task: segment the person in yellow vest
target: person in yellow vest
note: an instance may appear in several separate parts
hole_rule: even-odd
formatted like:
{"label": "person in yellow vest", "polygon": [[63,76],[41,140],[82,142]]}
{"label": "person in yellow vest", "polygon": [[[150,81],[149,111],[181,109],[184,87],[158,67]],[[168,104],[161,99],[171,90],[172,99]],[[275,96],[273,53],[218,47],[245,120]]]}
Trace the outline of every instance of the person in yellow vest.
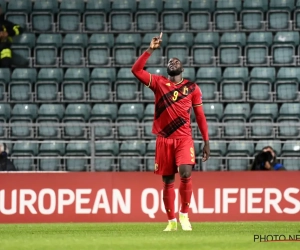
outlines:
{"label": "person in yellow vest", "polygon": [[10,68],[12,65],[12,52],[11,48],[12,38],[15,36],[22,34],[24,31],[24,29],[18,25],[11,22],[7,20],[5,20],[4,15],[3,16],[1,5],[0,8],[0,67],[3,68]]}

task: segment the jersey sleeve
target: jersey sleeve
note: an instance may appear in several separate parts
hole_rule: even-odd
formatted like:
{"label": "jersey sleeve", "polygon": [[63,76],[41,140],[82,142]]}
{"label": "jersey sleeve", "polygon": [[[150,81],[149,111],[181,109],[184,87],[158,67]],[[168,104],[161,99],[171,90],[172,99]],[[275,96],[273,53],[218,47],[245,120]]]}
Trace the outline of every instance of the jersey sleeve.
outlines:
{"label": "jersey sleeve", "polygon": [[146,87],[148,87],[153,91],[155,92],[157,83],[157,78],[158,80],[159,76],[151,74],[152,73],[147,72],[144,68],[148,59],[150,56],[150,54],[146,52],[144,52],[138,59],[134,64],[132,67],[132,72],[139,81],[143,83]]}
{"label": "jersey sleeve", "polygon": [[193,91],[192,102],[193,107],[201,106],[203,105],[202,100],[202,93],[200,88],[196,83],[196,87],[194,93]]}

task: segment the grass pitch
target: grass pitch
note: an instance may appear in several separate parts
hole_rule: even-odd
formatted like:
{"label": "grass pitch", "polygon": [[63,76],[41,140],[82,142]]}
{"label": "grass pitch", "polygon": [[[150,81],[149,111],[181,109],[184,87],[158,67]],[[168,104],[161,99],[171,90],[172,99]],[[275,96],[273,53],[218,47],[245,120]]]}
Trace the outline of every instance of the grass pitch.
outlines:
{"label": "grass pitch", "polygon": [[162,232],[167,223],[147,223],[143,224],[121,223],[99,224],[24,224],[0,225],[0,249],[3,250],[133,250],[137,249],[142,250],[211,250],[272,250],[296,250],[300,249],[300,241],[296,242],[254,242],[254,234],[269,234],[300,235],[300,223],[293,223],[287,222],[277,223],[258,222],[254,223],[193,223],[193,232],[187,232],[182,231],[179,224],[178,232]]}

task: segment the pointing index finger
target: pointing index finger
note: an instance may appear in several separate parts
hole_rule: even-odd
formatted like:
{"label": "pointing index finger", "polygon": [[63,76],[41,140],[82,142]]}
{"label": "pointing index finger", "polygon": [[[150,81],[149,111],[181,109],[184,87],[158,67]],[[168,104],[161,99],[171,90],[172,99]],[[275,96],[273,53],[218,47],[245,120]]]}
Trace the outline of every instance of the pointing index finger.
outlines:
{"label": "pointing index finger", "polygon": [[161,39],[163,34],[161,31],[159,38]]}

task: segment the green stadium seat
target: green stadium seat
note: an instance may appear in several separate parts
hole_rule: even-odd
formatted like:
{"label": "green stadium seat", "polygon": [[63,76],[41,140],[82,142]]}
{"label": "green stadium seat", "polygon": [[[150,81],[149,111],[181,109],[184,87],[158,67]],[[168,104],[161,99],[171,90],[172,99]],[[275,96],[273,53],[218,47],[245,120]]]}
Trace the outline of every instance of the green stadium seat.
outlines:
{"label": "green stadium seat", "polygon": [[164,6],[164,11],[181,11],[185,12],[185,13],[189,11],[189,3],[184,0],[174,1],[170,0],[166,0]]}
{"label": "green stadium seat", "polygon": [[159,13],[163,10],[163,2],[159,0],[154,0],[150,1],[146,0],[140,0],[139,3],[138,7],[138,11],[151,11]]}
{"label": "green stadium seat", "polygon": [[290,156],[294,155],[295,156],[299,156],[300,147],[299,142],[299,141],[292,140],[290,141],[286,141],[283,146],[282,149],[282,155],[280,156]]}
{"label": "green stadium seat", "polygon": [[217,155],[222,156],[226,155],[227,151],[227,147],[225,142],[214,141],[210,141],[210,150],[212,155]]}
{"label": "green stadium seat", "polygon": [[273,42],[273,37],[272,32],[251,32],[248,37],[247,44],[250,45],[260,45],[271,46]]}
{"label": "green stadium seat", "polygon": [[[150,12],[149,11],[145,12],[137,12],[135,17],[137,28],[138,31],[142,31],[143,32],[148,31],[152,31],[152,32],[156,30],[158,31],[158,23],[159,19],[158,17],[158,13],[154,12]],[[150,3],[154,1],[146,1]]]}
{"label": "green stadium seat", "polygon": [[183,31],[184,29],[184,13],[182,12],[176,12],[178,13],[170,12],[164,12],[163,11],[161,20],[162,18],[163,31],[175,31]]}
{"label": "green stadium seat", "polygon": [[141,120],[143,117],[144,109],[143,104],[125,103],[127,104],[121,104],[118,111],[118,117],[133,117],[139,119],[137,120]]}
{"label": "green stadium seat", "polygon": [[38,32],[54,32],[54,24],[53,26],[54,20],[53,13],[57,13],[58,11],[58,2],[57,0],[49,1],[38,0],[34,2],[33,9],[34,12],[31,14],[32,26],[33,31]]}
{"label": "green stadium seat", "polygon": [[297,119],[290,119],[284,120],[286,119],[280,119],[278,122],[278,137],[281,138],[295,138],[299,137],[299,132],[300,134],[298,123],[299,125],[299,120]]}
{"label": "green stadium seat", "polygon": [[254,145],[252,142],[246,141],[236,141],[234,142],[230,142],[227,149],[227,155],[243,155],[252,156],[254,153]]}
{"label": "green stadium seat", "polygon": [[193,11],[188,13],[188,18],[189,30],[192,31],[206,31],[210,29],[210,20],[211,18],[210,13],[206,12],[199,12],[195,11],[194,13]]}
{"label": "green stadium seat", "polygon": [[154,172],[155,170],[155,156],[154,158],[155,152],[156,143],[155,141],[151,141],[147,144],[145,157],[146,167],[146,171],[149,171]]}
{"label": "green stadium seat", "polygon": [[6,87],[10,81],[11,76],[11,72],[10,69],[6,68],[2,68],[1,70],[0,68],[0,99],[1,101],[5,101],[7,99],[6,92]]}
{"label": "green stadium seat", "polygon": [[[65,144],[63,143],[58,143],[55,142],[51,143],[42,143],[39,150],[39,156],[51,156],[55,157],[59,156],[63,156],[65,152]],[[60,159],[55,158],[49,159],[40,159],[39,162],[39,166],[40,170],[45,171],[58,171],[59,169],[61,164]]]}
{"label": "green stadium seat", "polygon": [[155,110],[155,105],[153,104],[147,104],[147,105],[144,111],[144,117],[149,117],[153,118]]}
{"label": "green stadium seat", "polygon": [[216,23],[216,29],[219,30],[233,30],[237,28],[236,22],[237,20],[237,13],[240,12],[242,6],[241,5],[241,1],[232,1],[222,0],[217,2],[216,11],[214,14],[214,19]]}
{"label": "green stadium seat", "polygon": [[86,142],[81,142],[83,143],[69,143],[66,148],[66,156],[70,156],[70,157],[74,156],[77,157],[77,158],[73,158],[69,159],[69,157],[66,161],[66,165],[67,171],[77,172],[84,171],[86,170],[88,162],[87,159],[82,158],[78,158],[80,156],[81,157],[89,156],[90,154],[90,143]]}
{"label": "green stadium seat", "polygon": [[121,104],[121,105],[118,112],[118,117],[116,121],[119,124],[117,129],[119,138],[138,138],[139,136],[138,122],[143,118],[143,114],[144,108],[142,104]]}
{"label": "green stadium seat", "polygon": [[119,34],[116,39],[115,45],[118,46],[130,46],[139,47],[141,44],[141,38],[140,34]]}
{"label": "green stadium seat", "polygon": [[10,104],[8,104],[0,103],[0,116],[1,120],[6,121],[10,118],[11,112],[11,108]]}
{"label": "green stadium seat", "polygon": [[[252,123],[253,124],[252,129],[252,137],[256,137],[260,138],[265,137],[274,137],[273,128],[272,123],[273,125],[273,121],[277,119],[278,115],[278,107],[276,103],[255,103],[253,107],[251,113],[250,123]],[[269,124],[267,125],[264,124]]]}
{"label": "green stadium seat", "polygon": [[286,170],[291,171],[299,171],[300,169],[300,160],[298,159],[283,159],[283,164]]}
{"label": "green stadium seat", "polygon": [[[123,171],[139,171],[141,165],[142,159],[138,157],[145,155],[146,149],[146,144],[141,141],[126,141],[121,144],[120,148],[120,152],[119,156],[123,157],[119,160],[120,164],[120,170]],[[132,156],[137,156],[133,158],[132,157]]]}
{"label": "green stadium seat", "polygon": [[114,46],[114,38],[113,34],[92,34],[89,39],[88,44],[90,46],[101,46],[111,48]]}
{"label": "green stadium seat", "polygon": [[277,119],[278,115],[278,105],[275,103],[255,103],[253,107],[251,113],[251,119],[256,118],[270,118],[273,120]]}
{"label": "green stadium seat", "polygon": [[138,83],[137,83],[136,79],[132,73],[131,74],[131,69],[127,68],[122,68],[118,71],[117,76],[117,80],[115,83],[115,87],[117,91],[117,99],[120,100],[137,100]]}
{"label": "green stadium seat", "polygon": [[85,85],[89,80],[89,69],[87,68],[68,68],[65,73],[64,80],[62,84],[62,90],[63,100],[69,100],[67,101],[74,100],[84,100],[85,98],[84,89],[85,91]]}
{"label": "green stadium seat", "polygon": [[[86,136],[86,133],[85,128],[82,124],[89,120],[90,117],[91,107],[89,104],[68,104],[67,109],[66,107],[65,114],[63,120],[64,124],[65,123],[73,124],[74,126],[66,126],[64,129],[64,137],[72,137],[70,138],[78,137],[82,137]],[[74,123],[75,123],[77,124],[75,126]]]}
{"label": "green stadium seat", "polygon": [[98,137],[108,137],[112,136],[112,129],[110,125],[117,118],[117,114],[118,108],[116,104],[95,104],[92,109],[91,113],[91,117],[89,121],[92,123],[102,123],[106,126],[99,126],[95,127],[95,136]]}
{"label": "green stadium seat", "polygon": [[33,170],[34,164],[33,159],[26,158],[22,158],[20,159],[13,159],[13,163],[17,171],[29,171]]}
{"label": "green stadium seat", "polygon": [[30,49],[34,47],[35,45],[35,41],[36,39],[34,34],[28,33],[24,33],[15,37],[14,38],[12,44],[14,46],[20,46],[29,47]]}
{"label": "green stadium seat", "polygon": [[23,124],[26,126],[13,126],[11,129],[11,137],[30,137],[32,133],[32,129],[30,126],[26,125],[36,119],[37,115],[38,109],[36,104],[15,104],[12,110],[11,114],[10,123],[15,124]]}
{"label": "green stadium seat", "polygon": [[102,1],[96,0],[88,0],[85,8],[86,12],[95,12],[95,10],[101,12],[109,13],[111,11],[110,2],[109,0],[100,0]]}
{"label": "green stadium seat", "polygon": [[300,77],[300,72],[299,68],[289,67],[283,67],[279,69],[277,76],[277,80],[275,83],[275,85],[276,99],[282,101],[291,101],[295,100],[296,101],[298,97],[297,95]]}
{"label": "green stadium seat", "polygon": [[292,11],[293,10],[295,6],[294,4],[294,0],[271,0],[270,3],[269,8],[272,9],[287,9]]}
{"label": "green stadium seat", "polygon": [[294,118],[300,118],[300,103],[283,103],[280,108],[279,111],[279,118],[289,117]]}
{"label": "green stadium seat", "polygon": [[224,110],[224,116],[223,120],[231,119],[235,119],[239,118],[243,119],[248,119],[250,115],[250,104],[248,103],[230,103],[228,104],[227,104]]}
{"label": "green stadium seat", "polygon": [[147,138],[147,139],[151,138],[155,138],[154,134],[152,134],[153,120],[154,116],[154,112],[155,108],[154,104],[148,104],[145,109],[144,114],[144,118],[142,121],[142,123],[146,124],[144,126],[144,131],[143,138]]}
{"label": "green stadium seat", "polygon": [[242,29],[247,31],[248,30],[260,30],[264,29],[264,25],[263,24],[264,18],[263,13],[267,11],[268,9],[268,0],[254,0],[256,1],[250,0],[245,0],[243,4],[243,10],[241,13],[242,25]]}
{"label": "green stadium seat", "polygon": [[187,79],[191,81],[195,81],[195,68],[193,67],[184,67],[184,71],[183,71],[182,75],[184,79]]}
{"label": "green stadium seat", "polygon": [[219,44],[219,34],[216,32],[200,32],[202,33],[197,33],[197,34],[194,39],[194,45],[210,45],[214,47],[217,47]]}
{"label": "green stadium seat", "polygon": [[10,0],[8,3],[7,7],[7,11],[10,12],[21,12],[30,13],[32,9],[31,2],[30,0]]}
{"label": "green stadium seat", "polygon": [[220,82],[221,80],[222,75],[221,68],[217,67],[201,67],[203,68],[199,68],[197,72],[196,77],[197,82],[202,81],[202,80],[207,82],[208,81]]}
{"label": "green stadium seat", "polygon": [[45,67],[58,66],[58,55],[57,48],[56,48],[52,46],[47,47],[37,46],[34,50],[34,56],[35,60],[34,65],[36,67]]}
{"label": "green stadium seat", "polygon": [[226,68],[223,74],[223,80],[221,83],[221,93],[222,91],[221,99],[225,101],[226,100],[234,100],[239,101],[244,100],[245,96],[244,95],[244,85],[248,78],[248,68],[233,67],[229,67],[227,68]]}
{"label": "green stadium seat", "polygon": [[65,109],[63,105],[64,104],[44,104],[46,103],[42,104],[41,105],[38,112],[39,119],[44,119],[53,118],[58,120],[59,121],[63,118]]}
{"label": "green stadium seat", "polygon": [[95,161],[95,171],[113,171],[114,166],[114,159],[108,157],[113,157],[119,154],[119,146],[117,142],[109,141],[103,141],[100,143],[96,143],[95,146],[95,151],[96,157],[99,156],[97,157],[101,156],[100,158],[96,158]]}
{"label": "green stadium seat", "polygon": [[27,22],[28,24],[27,18],[28,20],[27,14],[24,12],[18,12],[15,11],[11,12],[7,12],[5,15],[7,20],[15,24],[17,24],[21,27],[25,29],[27,28]]}
{"label": "green stadium seat", "polygon": [[217,159],[214,157],[215,158],[211,158],[206,162],[204,162],[204,163],[200,161],[201,170],[204,171],[218,171],[222,170],[223,166],[222,160],[221,159]]}
{"label": "green stadium seat", "polygon": [[72,33],[77,32],[81,32],[81,28],[80,23],[81,16],[79,12],[65,12],[61,11],[58,15],[58,31],[61,32],[65,33],[70,32]]}
{"label": "green stadium seat", "polygon": [[269,10],[267,16],[268,26],[268,30],[272,31],[279,30],[290,30],[291,28],[290,22],[291,14],[287,9],[286,11],[280,10]]}
{"label": "green stadium seat", "polygon": [[39,109],[37,122],[40,124],[44,124],[46,126],[39,126],[38,129],[38,136],[43,138],[58,137],[59,135],[59,129],[57,126],[53,126],[52,123],[59,123],[59,121],[63,118],[65,109],[63,105],[61,104],[42,104]]}
{"label": "green stadium seat", "polygon": [[116,31],[130,31],[132,28],[133,13],[136,11],[136,1],[132,0],[127,1],[117,0],[118,1],[113,1],[112,6],[112,11],[110,14],[110,16],[111,30]]}
{"label": "green stadium seat", "polygon": [[32,99],[32,94],[31,92],[32,86],[36,81],[37,74],[36,69],[24,69],[16,68],[12,73],[11,77],[11,81],[9,85],[10,100],[17,102],[22,102],[31,101]]}
{"label": "green stadium seat", "polygon": [[88,92],[90,100],[112,100],[112,96],[111,93],[112,89],[111,82],[114,82],[116,79],[116,69],[114,68],[94,68],[91,73],[90,77],[90,81],[88,85]]}
{"label": "green stadium seat", "polygon": [[249,100],[257,102],[258,101],[267,101],[271,100],[272,84],[274,83],[275,79],[275,68],[267,67],[255,67],[257,68],[253,68],[250,74],[250,81],[248,82],[248,86]]}
{"label": "green stadium seat", "polygon": [[224,33],[221,38],[220,42],[221,46],[218,47],[218,52],[220,59],[219,65],[221,66],[225,66],[229,64],[232,66],[237,65],[241,65],[242,47],[243,46],[245,45],[246,41],[246,37],[245,33]]}
{"label": "green stadium seat", "polygon": [[274,150],[277,156],[281,155],[282,149],[281,143],[283,142],[276,140],[261,140],[257,142],[255,149],[255,153],[257,153],[261,151],[264,147],[271,146]]}
{"label": "green stadium seat", "polygon": [[246,133],[245,122],[242,120],[244,119],[226,119],[224,122],[225,127],[224,128],[224,137],[232,139],[233,138],[242,138],[246,137]]}
{"label": "green stadium seat", "polygon": [[169,41],[168,41],[170,45],[181,46],[191,47],[193,44],[193,39],[194,41],[193,34],[191,33],[172,33],[169,38]]}
{"label": "green stadium seat", "polygon": [[295,56],[296,52],[296,48],[299,44],[299,33],[297,32],[277,32],[274,38],[274,42],[272,48],[273,65],[278,66],[292,65],[296,65],[296,60]]}
{"label": "green stadium seat", "polygon": [[192,0],[191,3],[190,10],[195,11],[206,11],[211,13],[212,12],[215,10],[215,3],[210,1],[202,0]]}
{"label": "green stadium seat", "polygon": [[87,60],[88,58],[87,65],[88,67],[105,66],[111,65],[110,64],[110,53],[109,48],[105,47],[102,47],[92,46],[87,49]]}
{"label": "green stadium seat", "polygon": [[247,159],[237,159],[233,158],[235,159],[229,159],[228,158],[227,165],[229,169],[227,170],[232,171],[244,171],[249,170],[249,160]]}
{"label": "green stadium seat", "polygon": [[254,0],[256,1],[250,0],[244,0],[243,6],[243,10],[259,10],[263,12],[266,12],[268,9],[268,0]]}
{"label": "green stadium seat", "polygon": [[63,40],[63,46],[79,46],[86,47],[88,42],[88,38],[86,34],[66,34]]}
{"label": "green stadium seat", "polygon": [[58,100],[59,85],[62,81],[63,77],[63,71],[60,67],[60,69],[56,68],[42,68],[39,72],[38,74],[37,81],[35,85],[36,101],[53,101]]}
{"label": "green stadium seat", "polygon": [[84,20],[83,31],[86,32],[92,33],[93,32],[104,32],[106,29],[106,17],[104,13],[99,13],[98,11],[96,15],[93,11],[93,13],[89,13],[87,11],[84,15]]}
{"label": "green stadium seat", "polygon": [[36,41],[36,45],[39,46],[53,46],[59,48],[62,46],[62,40],[63,42],[62,35],[60,34],[40,34],[37,39]]}
{"label": "green stadium seat", "polygon": [[60,6],[60,11],[63,12],[74,12],[83,13],[85,9],[85,3],[80,0],[62,0]]}
{"label": "green stadium seat", "polygon": [[57,13],[59,9],[58,6],[58,1],[56,0],[48,1],[40,0],[36,0],[34,1],[33,10],[35,12],[44,12]]}
{"label": "green stadium seat", "polygon": [[179,58],[183,66],[184,65],[189,65],[189,50],[188,48],[184,48],[180,47],[180,48],[176,46],[175,47],[169,46],[167,48],[167,57],[168,59],[173,58]]}
{"label": "green stadium seat", "polygon": [[223,112],[224,108],[222,103],[204,103],[203,108],[204,108],[204,112],[207,118],[215,118],[219,120],[223,117]]}
{"label": "green stadium seat", "polygon": [[153,101],[154,101],[154,94],[152,90],[144,85],[142,87],[142,100]]}
{"label": "green stadium seat", "polygon": [[25,143],[15,143],[12,150],[12,154],[15,155],[27,155],[36,156],[38,154],[39,148],[37,143],[27,142]]}

